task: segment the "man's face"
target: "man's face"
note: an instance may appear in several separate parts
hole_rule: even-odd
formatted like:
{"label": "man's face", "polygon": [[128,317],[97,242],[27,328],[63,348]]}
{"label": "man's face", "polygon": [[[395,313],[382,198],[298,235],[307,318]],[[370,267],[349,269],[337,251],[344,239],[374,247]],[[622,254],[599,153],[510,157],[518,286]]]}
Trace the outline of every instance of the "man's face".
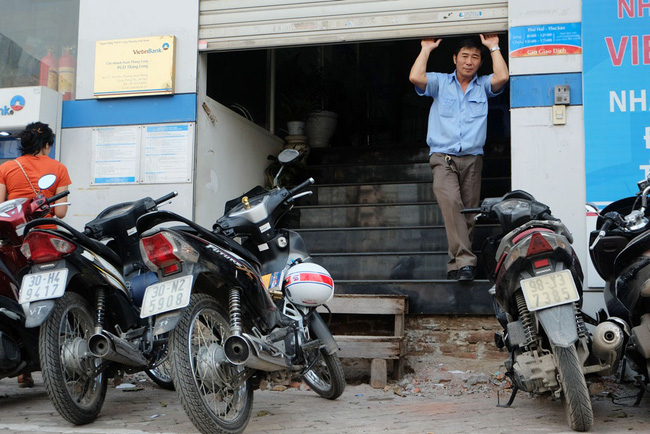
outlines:
{"label": "man's face", "polygon": [[479,49],[475,48],[462,48],[457,55],[452,56],[458,72],[459,76],[466,78],[472,78],[477,72],[481,64],[481,54]]}

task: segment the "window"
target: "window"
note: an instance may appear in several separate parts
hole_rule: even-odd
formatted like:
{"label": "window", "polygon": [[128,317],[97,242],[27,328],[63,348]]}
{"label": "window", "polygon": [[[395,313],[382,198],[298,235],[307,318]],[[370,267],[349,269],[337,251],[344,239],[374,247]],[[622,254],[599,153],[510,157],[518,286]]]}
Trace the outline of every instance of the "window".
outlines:
{"label": "window", "polygon": [[64,100],[74,99],[77,43],[80,0],[3,0],[0,18],[0,88],[45,85],[61,92]]}

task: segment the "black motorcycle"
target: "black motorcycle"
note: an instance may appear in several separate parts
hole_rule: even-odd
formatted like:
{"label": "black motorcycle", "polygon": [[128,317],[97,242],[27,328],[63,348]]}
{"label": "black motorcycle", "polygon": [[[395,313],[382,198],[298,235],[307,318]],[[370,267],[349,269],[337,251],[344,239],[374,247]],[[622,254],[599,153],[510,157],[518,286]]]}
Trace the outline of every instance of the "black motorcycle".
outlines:
{"label": "black motorcycle", "polygon": [[[146,289],[141,316],[155,319],[155,334],[172,332],[170,349],[173,378],[184,409],[196,427],[203,432],[242,432],[250,419],[254,392],[263,382],[286,383],[295,378],[303,379],[318,395],[334,400],[344,392],[345,382],[342,366],[337,354],[338,346],[316,308],[327,303],[333,297],[333,280],[324,268],[312,262],[305,244],[298,233],[278,227],[278,221],[293,205],[295,199],[310,192],[300,192],[314,182],[310,179],[292,189],[274,187],[270,192],[258,187],[237,200],[228,203],[226,215],[218,219],[211,231],[175,214],[163,211],[143,216],[137,223],[142,234],[141,247],[150,269],[158,272],[159,282]],[[299,155],[295,150],[286,150],[278,156],[281,164],[287,164]],[[183,225],[172,228],[154,226],[170,222]],[[234,237],[242,239],[242,244],[235,242]]]}
{"label": "black motorcycle", "polygon": [[[178,195],[174,192],[155,200],[149,197],[134,201],[113,205],[104,210],[80,232],[58,219],[34,220],[26,225],[22,251],[30,264],[22,280],[20,295],[27,314],[27,325],[33,327],[40,326],[39,347],[43,379],[48,394],[59,414],[71,423],[82,424],[92,422],[100,412],[106,395],[108,378],[126,373],[144,371],[161,387],[172,389],[173,385],[167,366],[167,334],[159,334],[154,337],[152,321],[140,318],[140,308],[145,287],[156,281],[156,276],[145,267],[140,256],[139,235],[135,228],[137,218],[149,212],[156,211],[158,205]],[[54,229],[38,227],[46,223],[56,225]]]}
{"label": "black motorcycle", "polygon": [[592,354],[592,340],[585,323],[585,314],[581,311],[583,274],[577,257],[571,245],[572,235],[563,223],[552,215],[548,206],[535,200],[528,192],[517,190],[498,198],[485,198],[479,208],[462,210],[466,213],[476,213],[482,217],[500,224],[502,233],[487,239],[482,249],[482,255],[487,274],[494,285],[491,291],[495,301],[495,314],[504,331],[495,337],[497,346],[508,350],[510,357],[505,363],[507,374],[513,384],[513,392],[506,406],[511,405],[518,390],[539,394],[550,393],[564,400],[568,423],[575,431],[587,431],[593,425],[593,413],[585,375],[591,373],[606,373],[612,366]]}
{"label": "black motorcycle", "polygon": [[609,315],[608,322],[609,337],[620,336],[624,343],[611,346],[609,353],[611,358],[618,361],[624,355],[630,366],[640,375],[638,379],[641,390],[637,402],[639,403],[650,380],[648,364],[650,363],[650,225],[648,205],[648,194],[650,194],[650,177],[638,183],[639,191],[636,196],[620,199],[605,207],[598,216],[596,229],[590,233],[590,255],[596,271],[605,280],[604,295],[606,307]]}
{"label": "black motorcycle", "polygon": [[56,180],[56,175],[49,174],[39,178],[38,185],[41,191],[34,198],[17,198],[0,203],[0,378],[11,377],[40,370],[40,364],[38,354],[38,329],[26,327],[26,318],[25,313],[21,305],[25,300],[19,298],[19,291],[20,283],[18,279],[19,270],[28,265],[27,261],[20,250],[23,240],[22,236],[24,227],[27,222],[47,215],[51,208],[55,206],[54,202],[68,195],[69,191],[62,192],[47,199],[41,192],[52,186]]}

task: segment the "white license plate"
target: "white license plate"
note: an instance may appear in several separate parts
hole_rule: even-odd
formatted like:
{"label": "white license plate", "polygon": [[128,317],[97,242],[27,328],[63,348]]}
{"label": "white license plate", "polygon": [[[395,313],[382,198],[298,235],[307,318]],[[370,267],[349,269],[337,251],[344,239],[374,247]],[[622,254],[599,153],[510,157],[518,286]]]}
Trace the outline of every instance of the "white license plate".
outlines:
{"label": "white license plate", "polygon": [[561,270],[563,271],[537,276],[532,278],[521,280],[521,285],[529,311],[533,311],[558,305],[573,302],[579,299],[579,295],[570,270]]}
{"label": "white license plate", "polygon": [[162,282],[157,283],[146,288],[141,309],[141,318],[144,318],[165,312],[182,308],[188,305],[191,293],[193,277],[191,274],[183,277]]}
{"label": "white license plate", "polygon": [[62,268],[51,271],[24,275],[19,295],[19,303],[23,304],[41,300],[58,298],[64,295],[67,279],[68,269]]}

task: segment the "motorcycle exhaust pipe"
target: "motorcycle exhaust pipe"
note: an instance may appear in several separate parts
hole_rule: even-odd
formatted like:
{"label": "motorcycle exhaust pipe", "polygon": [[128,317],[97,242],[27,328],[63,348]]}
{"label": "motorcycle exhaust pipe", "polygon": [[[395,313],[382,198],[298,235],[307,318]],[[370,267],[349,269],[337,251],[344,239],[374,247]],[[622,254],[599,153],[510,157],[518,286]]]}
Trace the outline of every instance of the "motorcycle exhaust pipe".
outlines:
{"label": "motorcycle exhaust pipe", "polygon": [[616,371],[622,354],[622,350],[625,340],[625,334],[623,329],[618,325],[616,320],[621,321],[616,318],[610,318],[610,319],[597,325],[593,333],[592,353],[604,362],[612,367],[604,375],[609,375]]}
{"label": "motorcycle exhaust pipe", "polygon": [[255,337],[245,334],[231,336],[227,338],[224,344],[225,355],[228,361],[234,365],[243,366],[268,372],[278,371],[277,370],[290,368],[291,364],[286,355],[266,343]]}
{"label": "motorcycle exhaust pipe", "polygon": [[130,366],[146,366],[148,363],[144,356],[137,350],[132,347],[128,342],[103,329],[100,333],[96,333],[89,339],[88,344],[90,352],[96,357],[105,359]]}

